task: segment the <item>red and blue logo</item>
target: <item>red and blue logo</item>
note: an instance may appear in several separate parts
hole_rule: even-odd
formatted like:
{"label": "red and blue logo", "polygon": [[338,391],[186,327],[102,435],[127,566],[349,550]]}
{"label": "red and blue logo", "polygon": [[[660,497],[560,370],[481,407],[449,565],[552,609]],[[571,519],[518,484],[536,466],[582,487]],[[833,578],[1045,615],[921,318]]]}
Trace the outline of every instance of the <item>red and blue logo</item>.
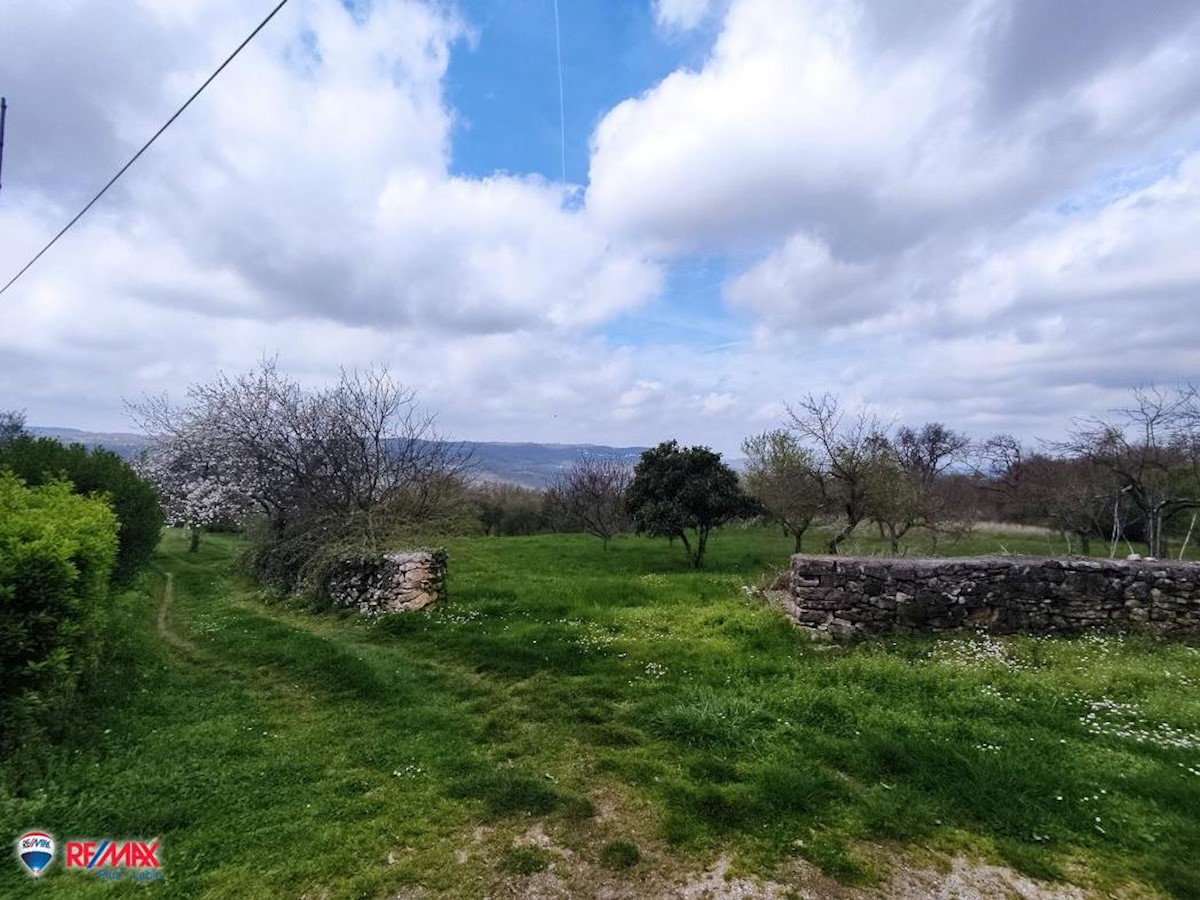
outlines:
{"label": "red and blue logo", "polygon": [[147,881],[163,879],[161,864],[158,856],[160,845],[158,841],[100,839],[68,841],[65,846],[65,869],[93,875],[100,879],[112,881],[119,880]]}
{"label": "red and blue logo", "polygon": [[30,875],[36,878],[41,876],[53,860],[55,849],[55,843],[53,837],[45,832],[31,831],[19,836],[16,845],[18,859]]}
{"label": "red and blue logo", "polygon": [[67,841],[65,855],[67,869],[101,870],[106,869],[161,869],[158,855],[160,844],[155,842],[104,839],[97,841]]}

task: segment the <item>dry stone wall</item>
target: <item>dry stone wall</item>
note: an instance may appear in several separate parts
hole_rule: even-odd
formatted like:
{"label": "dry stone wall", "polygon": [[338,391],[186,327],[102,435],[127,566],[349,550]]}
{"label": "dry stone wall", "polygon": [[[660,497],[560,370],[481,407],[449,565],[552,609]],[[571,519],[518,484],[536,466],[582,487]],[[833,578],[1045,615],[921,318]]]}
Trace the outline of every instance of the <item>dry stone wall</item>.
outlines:
{"label": "dry stone wall", "polygon": [[1075,558],[999,557],[901,559],[795,555],[783,590],[774,592],[775,599],[794,622],[819,636],[837,639],[910,633],[938,633],[963,629],[981,629],[995,633],[1066,634],[1095,629],[1138,631],[1165,636],[1200,637],[1200,564],[1148,560],[1126,561]]}
{"label": "dry stone wall", "polygon": [[419,610],[444,598],[447,561],[445,550],[418,550],[386,555],[378,558],[358,558],[341,560],[328,574],[325,591],[335,606],[356,609],[364,614],[373,615]]}

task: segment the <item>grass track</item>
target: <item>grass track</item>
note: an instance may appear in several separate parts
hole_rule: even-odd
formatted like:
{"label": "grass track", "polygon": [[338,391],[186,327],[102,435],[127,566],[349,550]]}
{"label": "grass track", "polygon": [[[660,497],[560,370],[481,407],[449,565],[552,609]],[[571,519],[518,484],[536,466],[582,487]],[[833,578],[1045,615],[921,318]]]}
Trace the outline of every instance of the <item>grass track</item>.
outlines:
{"label": "grass track", "polygon": [[[167,881],[152,889],[168,897],[387,896],[414,884],[447,896],[481,896],[512,874],[511,839],[537,822],[583,857],[600,861],[613,841],[651,851],[628,875],[655,864],[704,865],[720,847],[734,851],[738,869],[773,876],[798,854],[844,880],[870,881],[876,874],[859,841],[897,841],[981,853],[1043,878],[1071,873],[1103,888],[1135,879],[1176,897],[1200,895],[1200,703],[1200,654],[1192,647],[1140,639],[892,641],[839,650],[818,650],[742,590],[787,557],[787,543],[772,531],[734,529],[714,539],[708,570],[692,573],[666,543],[620,538],[607,552],[592,538],[569,536],[451,541],[451,600],[439,609],[371,623],[266,604],[228,570],[237,542],[212,536],[199,554],[187,554],[182,535],[167,533],[158,564],[174,577],[170,605],[160,606],[161,582],[120,599],[123,641],[115,650],[106,691],[66,744],[22,753],[8,764],[0,813],[10,832],[37,824],[60,837],[161,837]],[[112,896],[147,889],[58,872],[36,885],[13,867],[0,870],[1,896]],[[1009,549],[1032,549],[1042,536],[1009,536]],[[955,549],[977,553],[996,537],[978,535]]]}

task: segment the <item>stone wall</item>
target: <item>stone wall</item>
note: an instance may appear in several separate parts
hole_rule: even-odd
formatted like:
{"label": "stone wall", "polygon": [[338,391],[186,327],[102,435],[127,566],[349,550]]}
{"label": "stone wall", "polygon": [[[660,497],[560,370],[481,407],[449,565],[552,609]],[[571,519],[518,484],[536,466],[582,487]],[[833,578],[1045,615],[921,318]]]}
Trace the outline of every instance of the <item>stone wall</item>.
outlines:
{"label": "stone wall", "polygon": [[386,555],[379,558],[356,558],[342,560],[332,569],[326,580],[325,593],[336,606],[355,609],[370,616],[422,609],[444,598],[447,561],[445,550],[434,550],[419,550]]}
{"label": "stone wall", "polygon": [[1146,560],[1124,561],[1076,558],[1006,557],[903,559],[795,555],[784,588],[771,594],[793,621],[821,637],[847,638],[910,633],[938,633],[962,629],[981,629],[996,633],[1063,634],[1095,629],[1138,631],[1167,636],[1200,636],[1200,564]]}

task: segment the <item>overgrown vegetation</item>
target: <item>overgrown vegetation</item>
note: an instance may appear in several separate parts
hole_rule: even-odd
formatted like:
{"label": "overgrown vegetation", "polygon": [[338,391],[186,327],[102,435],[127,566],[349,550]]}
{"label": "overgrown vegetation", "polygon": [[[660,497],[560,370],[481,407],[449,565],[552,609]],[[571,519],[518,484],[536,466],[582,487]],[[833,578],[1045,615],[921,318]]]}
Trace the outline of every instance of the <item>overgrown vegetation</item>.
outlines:
{"label": "overgrown vegetation", "polygon": [[[1194,700],[1200,657],[1193,646],[1127,637],[899,640],[831,650],[816,648],[745,590],[790,553],[792,540],[775,529],[731,527],[711,540],[705,571],[641,538],[615,537],[608,551],[588,535],[451,539],[451,602],[427,612],[368,621],[260,603],[254,587],[229,572],[242,544],[216,535],[189,554],[184,532],[168,535],[160,564],[176,577],[165,623],[174,645],[154,635],[158,595],[117,606],[138,666],[115,672],[111,698],[75,724],[68,741],[5,767],[0,819],[70,834],[161,836],[168,892],[185,896],[389,896],[419,887],[433,897],[520,893],[526,871],[547,861],[582,889],[596,878],[630,879],[633,892],[658,870],[685,879],[729,851],[738,870],[785,880],[793,859],[806,859],[844,880],[870,881],[883,875],[871,846],[879,841],[979,854],[1041,877],[1066,877],[1111,892],[1132,880],[1176,897],[1200,894],[1193,851],[1200,843],[1200,715]],[[1051,533],[976,534],[940,543],[943,552],[1063,550]],[[107,897],[113,886],[57,870],[47,877],[57,895]],[[11,867],[0,868],[0,895],[21,897],[48,890]],[[864,531],[847,548],[870,553],[887,545]],[[534,839],[542,857],[509,855]]]}
{"label": "overgrown vegetation", "polygon": [[467,460],[458,446],[438,438],[432,415],[421,410],[412,391],[395,381],[384,367],[343,373],[335,384],[310,391],[279,370],[273,360],[263,360],[255,370],[236,376],[222,375],[189,388],[187,402],[176,406],[165,397],[149,399],[131,408],[141,425],[157,440],[146,469],[155,476],[177,523],[192,529],[191,550],[196,551],[198,529],[214,516],[227,515],[249,521],[254,540],[246,558],[250,571],[262,582],[288,594],[321,577],[323,565],[345,553],[370,556],[391,549],[416,530],[443,531],[456,519],[464,496],[460,473]]}

